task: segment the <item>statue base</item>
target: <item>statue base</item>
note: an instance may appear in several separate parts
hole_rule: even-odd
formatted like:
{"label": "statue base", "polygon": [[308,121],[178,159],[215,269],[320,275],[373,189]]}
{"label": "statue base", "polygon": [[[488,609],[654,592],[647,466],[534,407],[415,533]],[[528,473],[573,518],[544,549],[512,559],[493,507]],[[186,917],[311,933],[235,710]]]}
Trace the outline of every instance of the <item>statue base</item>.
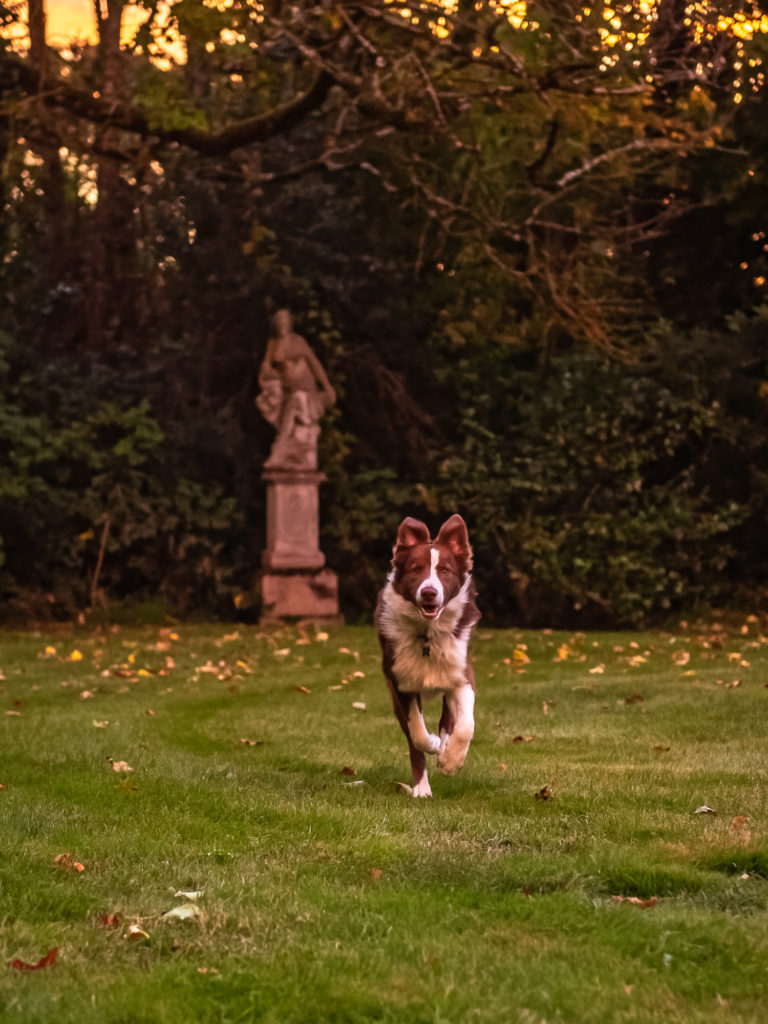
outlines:
{"label": "statue base", "polygon": [[262,606],[262,621],[266,622],[290,619],[342,623],[344,618],[339,614],[338,595],[338,578],[335,572],[326,568],[313,570],[309,569],[300,570],[266,571],[261,574],[259,584]]}

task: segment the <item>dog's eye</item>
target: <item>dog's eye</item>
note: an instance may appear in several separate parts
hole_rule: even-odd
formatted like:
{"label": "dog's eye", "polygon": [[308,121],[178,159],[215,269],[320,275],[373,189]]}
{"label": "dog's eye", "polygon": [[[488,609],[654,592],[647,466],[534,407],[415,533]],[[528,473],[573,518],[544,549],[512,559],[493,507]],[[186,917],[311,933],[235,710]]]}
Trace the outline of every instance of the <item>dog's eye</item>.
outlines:
{"label": "dog's eye", "polygon": [[438,573],[441,575],[448,575],[452,574],[452,569],[447,566],[443,565],[438,567]]}

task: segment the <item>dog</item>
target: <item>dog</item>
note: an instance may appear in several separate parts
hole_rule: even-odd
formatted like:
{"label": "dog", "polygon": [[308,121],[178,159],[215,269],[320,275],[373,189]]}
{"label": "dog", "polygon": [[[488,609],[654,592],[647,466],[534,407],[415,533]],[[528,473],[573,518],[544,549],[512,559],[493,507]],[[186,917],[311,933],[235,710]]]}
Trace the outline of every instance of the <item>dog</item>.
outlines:
{"label": "dog", "polygon": [[[475,676],[468,655],[470,639],[480,617],[471,572],[473,560],[466,524],[460,515],[454,514],[442,526],[433,541],[425,523],[407,516],[400,525],[393,551],[392,567],[386,584],[379,594],[375,614],[375,623],[382,650],[382,668],[391,692],[395,715],[407,738],[413,777],[412,796],[431,797],[425,754],[437,754],[437,769],[448,776],[454,774],[464,763],[474,731]],[[422,710],[422,699],[442,695],[443,704],[438,736],[427,731]]]}

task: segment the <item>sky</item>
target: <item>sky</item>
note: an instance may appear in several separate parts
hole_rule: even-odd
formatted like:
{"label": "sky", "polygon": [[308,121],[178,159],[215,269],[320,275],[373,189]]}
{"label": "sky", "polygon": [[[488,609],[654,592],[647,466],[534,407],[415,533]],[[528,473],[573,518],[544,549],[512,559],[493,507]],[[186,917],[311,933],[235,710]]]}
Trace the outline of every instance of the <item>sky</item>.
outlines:
{"label": "sky", "polygon": [[70,39],[74,36],[81,38],[93,37],[95,33],[95,22],[93,0],[49,0],[46,4],[47,16],[48,39],[51,44],[57,45]]}

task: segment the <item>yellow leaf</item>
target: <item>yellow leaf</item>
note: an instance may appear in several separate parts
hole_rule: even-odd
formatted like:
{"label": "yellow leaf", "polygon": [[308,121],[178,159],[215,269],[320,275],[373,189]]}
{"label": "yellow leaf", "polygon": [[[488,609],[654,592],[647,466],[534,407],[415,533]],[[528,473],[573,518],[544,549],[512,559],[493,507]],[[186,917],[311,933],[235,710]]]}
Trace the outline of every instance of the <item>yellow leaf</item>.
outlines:
{"label": "yellow leaf", "polygon": [[522,664],[526,664],[530,662],[530,659],[523,649],[518,648],[513,649],[513,657],[514,661]]}
{"label": "yellow leaf", "polygon": [[57,652],[55,646],[47,645],[44,650],[44,654],[47,656],[55,656]]}
{"label": "yellow leaf", "polygon": [[95,535],[93,530],[90,529],[78,535],[78,539],[83,541],[92,539]]}
{"label": "yellow leaf", "polygon": [[141,667],[138,671],[138,675],[141,676],[147,677],[151,675],[151,673],[147,670]]}
{"label": "yellow leaf", "polygon": [[83,659],[83,655],[80,651],[75,649],[70,654],[67,660],[74,662],[79,661]]}

